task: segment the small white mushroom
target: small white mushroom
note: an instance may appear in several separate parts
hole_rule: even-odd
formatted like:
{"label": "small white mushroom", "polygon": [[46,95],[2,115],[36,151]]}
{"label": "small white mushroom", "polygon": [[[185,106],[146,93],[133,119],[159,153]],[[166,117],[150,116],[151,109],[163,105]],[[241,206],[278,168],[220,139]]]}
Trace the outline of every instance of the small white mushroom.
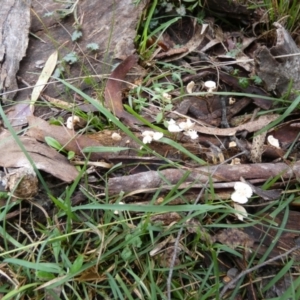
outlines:
{"label": "small white mushroom", "polygon": [[191,122],[191,120],[189,119],[187,119],[186,122],[181,122],[178,124],[181,129],[185,131],[187,131],[193,128],[195,124],[196,123]]}
{"label": "small white mushroom", "polygon": [[267,139],[269,144],[278,149],[280,149],[280,147],[279,140],[275,138],[274,137],[273,135],[269,135]]}
{"label": "small white mushroom", "polygon": [[171,120],[167,122],[168,124],[168,131],[172,133],[176,132],[180,132],[184,130],[183,129],[179,127],[173,119],[169,119]]}
{"label": "small white mushroom", "polygon": [[233,148],[237,146],[236,142],[235,141],[231,141],[229,144],[229,148]]}
{"label": "small white mushroom", "polygon": [[244,204],[248,202],[248,197],[249,199],[252,195],[253,194],[252,189],[248,184],[241,182],[236,182],[234,186],[235,192],[234,191],[231,195],[231,200],[232,200],[237,203]]}
{"label": "small white mushroom", "polygon": [[237,212],[235,214],[239,220],[243,221],[244,218],[248,216],[246,209],[244,207],[237,203],[234,203],[234,208]]}
{"label": "small white mushroom", "polygon": [[66,122],[66,127],[69,129],[73,130],[77,123],[78,124],[80,122],[80,118],[77,116],[71,116],[70,118],[69,116]]}
{"label": "small white mushroom", "polygon": [[192,139],[197,139],[198,137],[197,131],[190,129],[186,131],[185,130],[184,135],[188,136]]}
{"label": "small white mushroom", "polygon": [[239,158],[236,158],[232,159],[232,160],[230,164],[231,165],[236,165],[241,164],[241,160]]}
{"label": "small white mushroom", "polygon": [[115,141],[120,141],[122,139],[121,135],[115,132],[113,134],[112,132],[111,138]]}
{"label": "small white mushroom", "polygon": [[192,81],[188,83],[186,87],[187,92],[188,94],[192,94],[193,92],[193,90],[195,86],[195,82],[193,81]]}
{"label": "small white mushroom", "polygon": [[172,100],[172,96],[168,93],[167,92],[163,92],[162,96],[163,100],[163,101],[168,102],[170,102]]}
{"label": "small white mushroom", "polygon": [[43,60],[37,60],[35,63],[35,68],[42,69],[44,67],[45,63],[45,61]]}
{"label": "small white mushroom", "polygon": [[157,141],[163,137],[163,133],[159,132],[148,131],[144,131],[142,134],[143,138],[143,142],[144,144],[148,144],[152,142],[152,140],[153,140]]}
{"label": "small white mushroom", "polygon": [[204,84],[205,89],[206,89],[209,94],[215,91],[216,91],[217,88],[216,83],[217,82],[211,81],[206,81]]}
{"label": "small white mushroom", "polygon": [[229,105],[233,105],[236,101],[237,100],[233,97],[229,97]]}

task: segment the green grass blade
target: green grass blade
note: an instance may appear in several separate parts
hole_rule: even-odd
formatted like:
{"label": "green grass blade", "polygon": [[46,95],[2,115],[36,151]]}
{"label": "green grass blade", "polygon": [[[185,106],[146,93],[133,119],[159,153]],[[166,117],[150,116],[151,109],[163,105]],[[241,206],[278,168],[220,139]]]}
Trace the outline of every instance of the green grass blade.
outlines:
{"label": "green grass blade", "polygon": [[21,286],[21,287],[12,291],[11,291],[4,296],[3,296],[2,300],[4,300],[17,299],[18,295],[27,290],[31,290],[31,289],[39,284],[37,281],[36,283],[32,283],[25,285]]}
{"label": "green grass blade", "polygon": [[287,273],[289,272],[294,263],[294,261],[292,258],[288,263],[284,265],[284,266],[276,275],[273,279],[269,281],[269,283],[265,286],[263,287],[262,291],[263,293],[270,289],[273,286]]}
{"label": "green grass blade", "polygon": [[257,132],[256,133],[255,135],[258,135],[266,131],[267,131],[275,126],[281,122],[287,117],[299,106],[300,100],[300,96],[299,96],[294,100],[293,100],[289,107],[286,109],[284,113],[280,115],[277,119],[266,126]]}
{"label": "green grass blade", "polygon": [[62,268],[58,265],[54,263],[41,263],[43,262],[34,263],[27,261],[19,259],[13,258],[7,258],[3,261],[9,264],[12,264],[24,267],[30,269],[37,270],[41,271],[54,273],[58,274],[62,272]]}
{"label": "green grass blade", "polygon": [[90,210],[97,209],[101,210],[124,211],[147,212],[154,212],[158,213],[169,212],[182,212],[197,211],[200,213],[207,213],[208,211],[215,210],[219,208],[225,208],[221,205],[205,205],[207,204],[199,205],[172,205],[168,206],[148,205],[136,205],[126,204],[122,205],[116,204],[87,204],[79,206],[75,207],[72,207],[72,211],[85,210]]}

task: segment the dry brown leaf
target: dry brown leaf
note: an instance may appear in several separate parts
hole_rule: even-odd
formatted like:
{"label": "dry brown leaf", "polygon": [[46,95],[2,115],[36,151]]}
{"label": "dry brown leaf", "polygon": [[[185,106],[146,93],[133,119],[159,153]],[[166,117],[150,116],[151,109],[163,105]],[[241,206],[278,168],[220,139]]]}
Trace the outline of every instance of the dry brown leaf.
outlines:
{"label": "dry brown leaf", "polygon": [[137,55],[130,55],[114,69],[106,83],[105,92],[105,104],[117,117],[121,119],[131,127],[134,127],[134,124],[139,124],[140,122],[134,117],[124,110],[122,100],[122,85],[126,75],[131,68],[137,63],[138,57]]}
{"label": "dry brown leaf", "polygon": [[27,125],[27,117],[31,115],[32,114],[31,112],[29,103],[23,102],[25,103],[20,102],[8,109],[5,113],[7,117],[10,122],[11,126],[15,127]]}
{"label": "dry brown leaf", "polygon": [[[74,131],[61,126],[51,125],[43,119],[33,116],[28,117],[29,127],[26,133],[29,136],[36,138],[37,140],[45,142],[45,137],[50,136],[59,142],[67,151],[73,151],[78,155],[82,156],[82,149],[93,146],[104,147],[119,147],[130,148],[125,150],[117,152],[113,152],[91,153],[90,160],[97,160],[106,159],[113,160],[114,163],[122,162],[123,163],[134,163],[143,161],[143,165],[149,165],[149,169],[153,163],[155,165],[163,163],[161,160],[153,160],[153,158],[145,158],[137,157],[141,145],[122,132],[116,131],[121,135],[122,139],[119,141],[114,140],[112,136],[113,131],[108,130],[104,130],[95,134],[83,135],[77,135]],[[168,152],[169,158],[173,156],[178,159],[178,151],[173,149],[169,145],[165,145],[158,142],[153,142],[151,145],[152,149],[162,155]],[[186,149],[196,154],[200,153],[199,147],[197,145],[190,143],[185,143],[184,145]],[[142,138],[140,133],[135,133],[138,138]],[[136,172],[140,168],[135,168]]]}
{"label": "dry brown leaf", "polygon": [[164,225],[169,225],[174,222],[178,222],[181,218],[181,217],[178,213],[174,212],[168,212],[170,213],[166,213],[155,215],[150,217],[151,222],[156,223],[161,223]]}
{"label": "dry brown leaf", "polygon": [[277,126],[271,131],[270,132],[274,137],[274,138],[278,139],[282,147],[285,148],[289,145],[295,141],[298,136],[300,127],[299,122],[300,120],[297,118],[294,119],[283,123]]}
{"label": "dry brown leaf", "polygon": [[[74,181],[78,174],[77,170],[64,156],[53,149],[45,145],[38,142],[34,139],[29,137],[20,136],[19,138],[23,145],[26,150],[35,164],[37,168],[51,174],[56,177],[66,182],[70,182]],[[8,131],[2,130],[0,137],[0,166],[8,168],[15,168],[22,167],[33,168],[25,155]]]}
{"label": "dry brown leaf", "polygon": [[74,108],[75,104],[69,103],[65,101],[51,97],[43,93],[43,96],[45,99],[56,107],[64,109],[70,109]]}
{"label": "dry brown leaf", "polygon": [[176,55],[166,59],[163,59],[163,61],[168,62],[174,61],[184,57],[195,50],[200,45],[203,40],[205,36],[205,29],[203,33],[202,31],[202,27],[200,25],[196,24],[195,27],[195,31],[193,37],[183,46],[188,50],[183,53]]}
{"label": "dry brown leaf", "polygon": [[69,103],[65,101],[51,97],[43,93],[42,96],[49,102],[55,106],[64,109],[72,109],[76,108],[84,112],[95,112],[99,110],[92,105],[93,104],[87,103],[78,104],[76,103]]}
{"label": "dry brown leaf", "polygon": [[200,52],[204,52],[210,49],[216,45],[220,43],[221,42],[217,39],[212,39],[214,40],[210,40],[204,47],[199,50]]}
{"label": "dry brown leaf", "polygon": [[[300,89],[300,75],[299,70],[300,60],[299,55],[292,55],[294,54],[298,54],[300,50],[287,30],[279,23],[276,22],[273,24],[276,28],[276,45],[269,49],[265,46],[260,46],[254,53],[255,68],[257,75],[263,80],[265,87],[268,91],[276,91],[276,94],[280,96],[286,93],[291,89],[292,93],[288,96],[292,99],[296,97],[298,93],[292,92]],[[284,56],[286,57],[277,58],[277,56]]]}
{"label": "dry brown leaf", "polygon": [[93,281],[94,282],[100,282],[106,279],[107,277],[104,275],[100,275],[96,266],[94,266],[82,272],[79,277],[76,277],[76,281],[81,282]]}
{"label": "dry brown leaf", "polygon": [[248,249],[252,247],[253,247],[255,240],[250,236],[246,233],[239,229],[234,228],[231,228],[223,230],[214,236],[214,240],[226,245],[231,248],[235,249],[238,247],[244,247]]}
{"label": "dry brown leaf", "polygon": [[[69,151],[74,151],[78,155],[82,155],[82,149],[86,147],[95,146],[101,146],[99,142],[84,135],[77,135],[74,130],[70,130],[65,127],[61,126],[51,125],[47,122],[40,118],[31,115],[28,119],[30,129],[26,133],[27,135],[36,139],[40,141],[45,142],[45,137],[49,136],[53,138],[63,145],[65,149]],[[107,157],[108,153],[92,153],[90,157],[93,160],[103,159],[103,158]]]}

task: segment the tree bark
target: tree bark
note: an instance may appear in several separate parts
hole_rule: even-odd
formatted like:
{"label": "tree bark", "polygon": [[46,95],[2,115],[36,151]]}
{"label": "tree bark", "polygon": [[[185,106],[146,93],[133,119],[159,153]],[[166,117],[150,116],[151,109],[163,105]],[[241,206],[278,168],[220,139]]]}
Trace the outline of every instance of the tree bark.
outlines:
{"label": "tree bark", "polygon": [[0,17],[0,96],[3,92],[2,99],[5,102],[10,99],[14,98],[17,89],[16,74],[19,68],[19,64],[21,60],[25,55],[28,44],[28,36],[30,24],[30,12],[31,0],[4,0],[1,2]]}

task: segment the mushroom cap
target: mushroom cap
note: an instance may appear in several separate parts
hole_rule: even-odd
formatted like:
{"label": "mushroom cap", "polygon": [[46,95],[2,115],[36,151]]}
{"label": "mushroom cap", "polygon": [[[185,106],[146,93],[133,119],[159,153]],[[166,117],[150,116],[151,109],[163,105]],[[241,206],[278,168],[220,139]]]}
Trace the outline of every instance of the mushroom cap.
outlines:
{"label": "mushroom cap", "polygon": [[212,89],[216,88],[216,82],[209,80],[210,81],[206,81],[204,84],[205,87],[209,89]]}

